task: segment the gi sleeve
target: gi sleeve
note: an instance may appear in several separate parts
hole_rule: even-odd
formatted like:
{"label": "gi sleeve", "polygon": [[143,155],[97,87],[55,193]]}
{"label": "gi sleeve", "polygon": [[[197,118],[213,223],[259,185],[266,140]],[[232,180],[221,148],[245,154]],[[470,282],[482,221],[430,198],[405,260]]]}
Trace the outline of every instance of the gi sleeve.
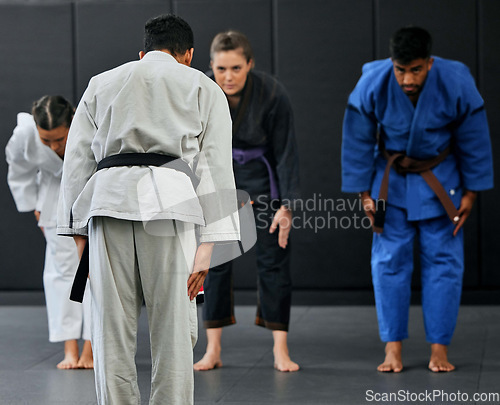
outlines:
{"label": "gi sleeve", "polygon": [[341,160],[342,168],[342,191],[347,192],[359,192],[370,190],[375,169],[374,166],[374,155],[376,143],[376,136],[377,126],[375,117],[373,111],[373,102],[365,79],[362,77],[354,90],[349,97],[343,123],[342,154]]}
{"label": "gi sleeve", "polygon": [[240,239],[237,210],[236,194],[232,163],[232,124],[227,100],[221,89],[207,77],[203,76],[199,92],[199,105],[202,121],[202,131],[198,138],[200,154],[195,173],[201,179],[196,191],[205,216],[206,225],[200,227],[200,242],[211,242],[234,241]]}
{"label": "gi sleeve", "polygon": [[276,167],[276,174],[279,185],[279,192],[282,204],[293,206],[293,201],[300,198],[300,192],[299,159],[295,133],[293,111],[290,101],[283,87],[278,83],[276,83],[276,96],[268,116],[268,124],[269,132],[272,138],[272,149]]}
{"label": "gi sleeve", "polygon": [[8,170],[7,181],[17,207],[19,212],[24,212],[35,211],[38,197],[38,180],[37,182],[38,168],[36,163],[26,158],[26,152],[27,144],[30,140],[29,128],[22,128],[16,127],[13,134],[8,143],[5,150],[6,158],[8,165]]}
{"label": "gi sleeve", "polygon": [[479,191],[489,189],[493,187],[493,171],[492,150],[487,119],[483,101],[467,68],[463,66],[464,71],[461,77],[461,81],[458,85],[460,92],[457,104],[457,110],[459,117],[457,124],[453,131],[453,137],[454,141],[453,148],[459,163],[459,168],[463,185],[466,190]]}
{"label": "gi sleeve", "polygon": [[74,203],[80,194],[90,178],[96,170],[97,164],[91,147],[97,128],[94,118],[95,116],[95,99],[93,95],[93,90],[94,84],[92,79],[76,110],[70,129],[66,146],[58,208],[57,233],[61,235],[87,235],[87,227],[81,228],[74,228],[72,220],[72,208]]}

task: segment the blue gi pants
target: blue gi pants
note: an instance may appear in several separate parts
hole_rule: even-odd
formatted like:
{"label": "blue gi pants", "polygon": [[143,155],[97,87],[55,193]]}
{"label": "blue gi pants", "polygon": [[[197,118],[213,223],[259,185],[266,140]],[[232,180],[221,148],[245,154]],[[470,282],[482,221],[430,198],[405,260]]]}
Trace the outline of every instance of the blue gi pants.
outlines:
{"label": "blue gi pants", "polygon": [[447,216],[418,221],[407,221],[406,210],[387,204],[383,234],[374,233],[372,247],[372,273],[380,335],[383,342],[400,341],[408,337],[408,320],[411,290],[411,282],[413,267],[413,247],[414,237],[418,238],[421,262],[422,284],[422,305],[426,338],[429,343],[449,344],[455,328],[460,301],[464,268],[463,251],[463,229],[454,238],[453,234],[454,226]]}

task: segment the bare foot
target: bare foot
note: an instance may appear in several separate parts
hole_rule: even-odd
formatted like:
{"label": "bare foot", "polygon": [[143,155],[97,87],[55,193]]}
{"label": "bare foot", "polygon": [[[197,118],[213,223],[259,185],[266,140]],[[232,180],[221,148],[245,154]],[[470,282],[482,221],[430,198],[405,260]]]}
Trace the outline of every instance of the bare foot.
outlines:
{"label": "bare foot", "polygon": [[217,353],[212,351],[210,352],[207,351],[201,360],[195,363],[193,367],[195,371],[206,371],[222,367],[222,364],[220,356],[220,351]]}
{"label": "bare foot", "polygon": [[287,350],[286,352],[281,351],[279,354],[275,349],[274,352],[274,368],[279,371],[286,372],[294,372],[299,370],[300,366],[296,363],[291,360]]}
{"label": "bare foot", "polygon": [[57,366],[58,369],[74,369],[78,367],[78,344],[76,340],[69,340],[65,342],[65,346],[64,350],[65,356],[63,360]]}
{"label": "bare foot", "polygon": [[430,361],[428,366],[431,371],[436,372],[449,372],[454,370],[455,366],[448,362],[447,353],[447,346],[440,344],[431,344],[431,354]]}
{"label": "bare foot", "polygon": [[193,365],[194,371],[206,371],[222,367],[221,356],[221,344],[222,328],[209,328],[206,330],[207,338],[207,347],[206,352],[202,359]]}
{"label": "bare foot", "polygon": [[384,362],[377,367],[377,370],[383,372],[389,372],[391,371],[396,373],[401,372],[403,368],[401,351],[402,352],[402,341],[397,341],[395,342],[387,342],[385,349],[386,356]]}
{"label": "bare foot", "polygon": [[93,369],[93,354],[91,345],[91,341],[85,340],[81,355],[78,361],[77,367],[83,369]]}
{"label": "bare foot", "polygon": [[273,332],[274,346],[273,350],[274,358],[274,368],[280,371],[285,372],[294,372],[300,369],[299,365],[291,360],[287,344],[287,331],[282,331],[274,330]]}

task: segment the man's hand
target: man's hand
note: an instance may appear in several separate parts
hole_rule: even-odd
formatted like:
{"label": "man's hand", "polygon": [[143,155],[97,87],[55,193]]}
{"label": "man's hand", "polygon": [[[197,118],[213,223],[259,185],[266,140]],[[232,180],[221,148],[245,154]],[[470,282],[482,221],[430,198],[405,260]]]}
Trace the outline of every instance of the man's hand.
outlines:
{"label": "man's hand", "polygon": [[374,221],[374,217],[375,211],[376,209],[374,200],[371,198],[370,191],[364,191],[359,194],[362,206],[366,216],[370,219],[371,224],[373,227]]}
{"label": "man's hand", "polygon": [[271,225],[268,233],[274,233],[279,225],[278,243],[281,248],[286,248],[288,243],[288,238],[291,230],[292,222],[292,213],[289,209],[282,205],[279,210],[275,214]]}
{"label": "man's hand", "polygon": [[211,257],[213,249],[214,243],[202,243],[198,248],[196,253],[193,271],[189,278],[187,283],[188,291],[188,295],[191,301],[195,298],[203,284],[204,281],[207,275],[210,264]]}
{"label": "man's hand", "polygon": [[[40,219],[40,213],[41,215],[40,211],[35,210],[34,213],[34,215],[38,224],[39,221]],[[41,230],[43,234],[44,232],[44,228],[42,227],[40,227],[40,231]]]}
{"label": "man's hand", "polygon": [[456,236],[458,232],[462,227],[465,222],[469,216],[477,196],[477,193],[473,191],[465,190],[464,194],[462,197],[460,206],[458,212],[459,220],[457,224],[454,229],[453,236]]}
{"label": "man's hand", "polygon": [[87,242],[87,236],[79,235],[73,235],[73,238],[77,246],[78,255],[79,259],[81,259],[83,252],[84,249]]}

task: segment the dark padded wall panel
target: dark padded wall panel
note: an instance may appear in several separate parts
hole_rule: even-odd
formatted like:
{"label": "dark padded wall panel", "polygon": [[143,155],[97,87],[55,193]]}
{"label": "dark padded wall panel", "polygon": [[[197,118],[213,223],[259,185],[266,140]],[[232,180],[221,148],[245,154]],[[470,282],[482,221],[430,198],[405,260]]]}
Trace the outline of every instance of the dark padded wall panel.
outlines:
{"label": "dark padded wall panel", "polygon": [[[404,2],[396,0],[376,0],[375,16],[377,29],[376,40],[376,58],[384,58],[389,56],[389,40],[391,36],[398,28],[408,25],[414,25],[421,26],[429,31],[433,37],[433,54],[443,57],[463,61],[475,75],[477,69],[476,56],[476,5],[474,1],[466,0],[443,0],[438,2],[430,0],[424,0],[416,2]],[[477,286],[479,282],[478,253],[479,245],[476,237],[478,230],[478,212],[477,207],[470,217],[465,228],[465,265],[464,286]],[[417,269],[415,280],[417,285],[419,284],[419,272]]]}
{"label": "dark padded wall panel", "polygon": [[479,74],[482,94],[484,98],[489,120],[492,141],[494,153],[494,164],[496,176],[496,186],[494,191],[484,192],[481,196],[480,204],[481,212],[481,231],[480,235],[481,247],[481,259],[482,267],[481,280],[483,285],[494,286],[500,286],[500,274],[498,270],[500,261],[500,252],[498,240],[498,226],[500,219],[498,190],[500,167],[500,97],[500,83],[498,79],[500,68],[500,45],[498,40],[500,36],[500,27],[498,23],[500,19],[500,2],[493,0],[481,0],[479,19],[480,23],[479,30],[480,34],[479,41]]}
{"label": "dark padded wall panel", "polygon": [[7,170],[3,150],[16,124],[16,114],[21,111],[30,112],[32,102],[45,94],[60,94],[71,100],[73,96],[72,79],[73,62],[72,53],[71,5],[11,5],[1,4],[0,9],[0,51],[3,56],[3,62],[1,66],[0,98],[0,144],[1,148],[0,171],[0,207],[2,214],[2,225],[0,229],[2,260],[1,266],[0,289],[21,288],[26,289],[41,288],[44,251],[44,239],[34,220],[33,214],[18,214],[6,182]]}
{"label": "dark padded wall panel", "polygon": [[76,20],[77,78],[78,97],[80,98],[92,76],[115,67],[126,62],[139,59],[138,54],[143,48],[143,35],[145,22],[150,18],[160,14],[170,12],[170,4],[167,0],[162,2],[128,3],[109,2],[104,4],[98,3],[87,3],[83,2],[76,5]]}
{"label": "dark padded wall panel", "polygon": [[203,71],[208,71],[210,61],[209,52],[211,41],[217,33],[230,29],[234,29],[242,32],[249,38],[254,52],[257,69],[267,72],[272,72],[272,49],[271,0],[214,0],[209,2],[201,0],[182,0],[174,3],[175,12],[187,21],[193,29],[195,38],[195,49],[193,67]]}
{"label": "dark padded wall panel", "polygon": [[[174,3],[175,12],[187,21],[193,29],[195,40],[195,50],[192,66],[202,71],[208,71],[210,61],[209,50],[212,39],[218,32],[233,29],[243,32],[249,38],[254,52],[256,63],[256,68],[271,73],[272,49],[271,2],[267,0],[217,0],[208,2],[197,0],[185,0]],[[234,287],[239,288],[254,288],[256,284],[255,255],[254,249],[234,262]]]}
{"label": "dark padded wall panel", "polygon": [[[424,26],[434,35],[434,54],[465,62],[479,80],[488,111],[494,149],[499,149],[500,117],[495,112],[500,109],[500,90],[497,78],[500,64],[499,28],[500,6],[498,0],[425,0],[410,2],[383,0],[304,1],[300,0],[105,0],[54,0],[47,5],[42,0],[17,2],[0,0],[0,50],[6,61],[1,65],[0,136],[2,149],[11,135],[18,111],[29,111],[32,101],[46,93],[58,93],[71,99],[80,97],[91,76],[130,60],[136,60],[141,47],[144,22],[150,17],[173,10],[192,25],[195,35],[195,55],[193,67],[206,71],[209,61],[209,45],[215,33],[230,28],[239,29],[248,35],[254,47],[258,69],[277,74],[289,92],[294,107],[301,162],[301,176],[305,209],[297,211],[297,226],[292,235],[293,276],[295,288],[367,288],[371,286],[369,259],[371,231],[353,229],[355,213],[361,219],[361,211],[344,206],[342,201],[355,202],[357,197],[340,193],[340,152],[342,119],[347,97],[360,75],[362,64],[374,58],[388,57],[388,38],[398,27],[411,23]],[[0,206],[4,216],[0,233],[2,260],[1,289],[22,289],[41,288],[44,248],[44,241],[31,213],[17,213],[6,183],[6,163],[0,158]],[[466,287],[500,287],[496,225],[500,219],[496,208],[497,190],[483,192],[466,229]],[[254,256],[252,252],[235,262],[235,287],[255,287]],[[336,206],[330,214],[319,202]],[[414,275],[415,285],[419,285],[418,272]],[[321,229],[311,229],[316,220]]]}
{"label": "dark padded wall panel", "polygon": [[[277,0],[277,44],[279,76],[290,94],[295,114],[299,148],[304,209],[296,211],[296,215],[300,216],[299,229],[294,229],[293,272],[294,285],[303,288],[322,288],[367,287],[371,286],[369,258],[371,231],[354,229],[354,214],[361,216],[359,210],[342,209],[342,204],[345,199],[355,203],[358,197],[340,193],[340,154],[343,116],[347,98],[360,76],[362,63],[372,59],[372,10],[370,1],[362,0],[339,2],[324,1],[306,2],[298,0]],[[317,224],[324,227],[316,231],[310,228],[308,219]],[[321,205],[331,204],[337,209],[329,213]]]}

